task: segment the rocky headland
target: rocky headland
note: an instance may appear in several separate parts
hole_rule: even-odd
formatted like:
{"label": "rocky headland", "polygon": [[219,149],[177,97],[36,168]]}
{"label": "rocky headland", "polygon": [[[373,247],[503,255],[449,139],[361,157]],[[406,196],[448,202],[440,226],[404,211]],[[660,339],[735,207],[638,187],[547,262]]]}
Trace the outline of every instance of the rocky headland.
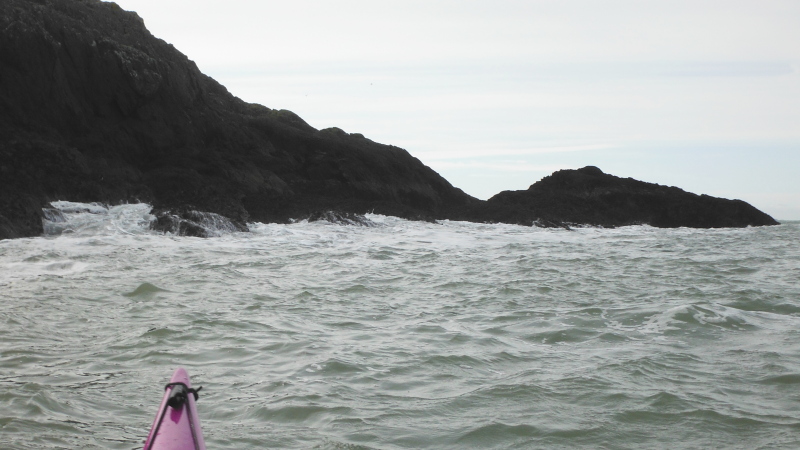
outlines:
{"label": "rocky headland", "polygon": [[735,227],[777,224],[775,220],[745,202],[700,196],[674,188],[614,177],[592,167],[556,172],[523,191],[503,192],[485,202],[465,194],[404,150],[334,128],[316,130],[290,111],[272,109],[236,98],[171,45],[150,35],[140,17],[112,3],[95,0],[3,0],[0,4],[0,239],[40,235],[48,203],[57,200],[110,203],[147,202],[153,205],[157,229],[201,236],[197,221],[225,218],[232,229],[246,230],[246,222],[286,222],[295,219],[340,217],[357,223],[357,215],[372,212],[418,220],[450,219],[546,226],[647,224],[664,227]]}
{"label": "rocky headland", "polygon": [[523,191],[505,191],[491,197],[473,220],[487,220],[525,225],[554,226],[589,225],[608,227],[645,224],[665,228],[684,227],[707,228],[771,225],[778,224],[774,219],[742,200],[731,200],[690,193],[679,188],[666,186],[605,174],[598,167],[589,166],[576,170],[560,170],[544,178]]}

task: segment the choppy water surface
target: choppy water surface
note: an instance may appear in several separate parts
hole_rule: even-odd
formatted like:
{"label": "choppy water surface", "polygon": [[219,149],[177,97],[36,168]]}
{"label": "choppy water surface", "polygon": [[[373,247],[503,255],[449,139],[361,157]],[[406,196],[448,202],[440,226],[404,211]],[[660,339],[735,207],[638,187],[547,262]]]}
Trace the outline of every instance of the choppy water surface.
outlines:
{"label": "choppy water surface", "polygon": [[172,371],[178,365],[187,367],[196,385],[204,385],[198,408],[209,449],[282,448],[358,449],[427,448],[798,448],[800,434],[800,222],[773,227],[726,230],[664,230],[649,228],[556,230],[461,223],[427,224],[373,215],[374,228],[328,224],[252,225],[253,231],[209,239],[164,236],[147,231],[147,205],[127,205],[106,211],[72,212],[57,236],[0,242],[0,448],[140,448]]}

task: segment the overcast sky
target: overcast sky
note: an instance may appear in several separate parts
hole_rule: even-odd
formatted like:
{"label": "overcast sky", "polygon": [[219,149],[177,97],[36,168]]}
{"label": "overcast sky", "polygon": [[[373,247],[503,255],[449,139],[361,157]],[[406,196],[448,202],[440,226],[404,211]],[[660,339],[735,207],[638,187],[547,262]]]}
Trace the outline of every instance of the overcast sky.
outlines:
{"label": "overcast sky", "polygon": [[780,220],[800,220],[800,1],[560,0],[556,1],[384,0],[315,1],[120,0],[118,5],[137,12],[154,35],[172,44],[240,99],[274,108],[292,110],[316,128],[337,127],[362,134],[375,141],[404,148],[469,194],[485,199],[502,190],[522,189],[556,170],[594,165],[611,174],[680,187],[692,192],[745,200]]}

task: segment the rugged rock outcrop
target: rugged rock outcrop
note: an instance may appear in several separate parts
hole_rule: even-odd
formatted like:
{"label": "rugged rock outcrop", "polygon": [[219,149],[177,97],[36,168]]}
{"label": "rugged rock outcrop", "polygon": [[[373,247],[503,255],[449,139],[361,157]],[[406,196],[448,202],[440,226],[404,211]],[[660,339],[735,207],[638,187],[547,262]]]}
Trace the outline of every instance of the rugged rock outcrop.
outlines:
{"label": "rugged rock outcrop", "polygon": [[[623,188],[610,195],[592,187],[584,199],[567,184],[544,180],[523,193],[503,193],[485,203],[465,194],[404,150],[334,128],[317,131],[293,113],[244,102],[198,70],[195,64],[171,45],[152,36],[136,13],[123,11],[117,4],[93,0],[3,0],[0,4],[0,239],[42,234],[43,209],[52,200],[116,203],[141,200],[153,204],[161,228],[203,236],[203,220],[223,215],[236,230],[249,221],[276,222],[312,217],[320,211],[337,211],[341,218],[370,211],[407,218],[429,220],[444,218],[517,223],[587,223],[603,225],[649,223],[666,226],[740,226],[757,224],[722,201],[699,197],[709,212],[689,217],[683,214],[684,203],[662,201],[652,195],[627,198]],[[625,206],[643,209],[637,214],[623,212]],[[712,220],[715,214],[734,214],[728,218]],[[746,210],[741,201],[735,207]]]}
{"label": "rugged rock outcrop", "polygon": [[669,187],[606,174],[596,167],[589,166],[576,170],[560,170],[530,186],[528,190],[502,192],[489,199],[472,220],[494,221],[527,225],[554,226],[589,225],[608,227],[643,224],[659,227],[696,227],[703,228],[757,226],[778,224],[773,218],[741,200],[730,200],[689,193],[676,187]]}
{"label": "rugged rock outcrop", "polygon": [[370,211],[410,218],[439,216],[452,205],[468,206],[478,201],[453,186],[404,150],[335,129],[317,131],[293,113],[244,102],[198,70],[196,65],[172,46],[150,35],[140,17],[113,4],[96,0],[2,0],[0,8],[0,237],[40,235],[41,207],[51,200],[100,201],[148,201],[158,210],[196,210],[224,215],[239,224],[249,221],[285,221],[321,210]]}

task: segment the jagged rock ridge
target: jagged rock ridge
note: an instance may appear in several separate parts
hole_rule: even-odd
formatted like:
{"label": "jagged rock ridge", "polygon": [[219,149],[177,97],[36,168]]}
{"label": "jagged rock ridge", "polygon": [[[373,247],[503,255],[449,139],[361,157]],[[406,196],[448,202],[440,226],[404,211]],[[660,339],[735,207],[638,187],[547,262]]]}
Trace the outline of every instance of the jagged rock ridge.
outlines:
{"label": "jagged rock ridge", "polygon": [[776,225],[776,220],[743,201],[723,199],[689,193],[681,189],[605,174],[598,167],[589,166],[576,170],[560,170],[530,186],[528,190],[502,192],[489,199],[477,219],[483,218],[501,222],[544,226],[591,225],[609,227],[646,224],[658,227],[696,227],[700,228],[737,227],[752,225]]}
{"label": "jagged rock ridge", "polygon": [[39,234],[37,211],[43,201],[58,199],[82,201],[150,201],[159,210],[177,208],[218,213],[241,223],[249,221],[282,221],[327,209],[366,210],[412,218],[436,215],[452,205],[467,206],[476,200],[460,191],[404,150],[332,129],[317,131],[291,112],[249,104],[229,94],[225,88],[199,71],[194,63],[170,45],[150,35],[137,14],[123,11],[116,4],[90,0],[4,0],[0,5],[0,153],[4,192],[25,193],[25,197],[4,195],[0,203],[7,236]]}

